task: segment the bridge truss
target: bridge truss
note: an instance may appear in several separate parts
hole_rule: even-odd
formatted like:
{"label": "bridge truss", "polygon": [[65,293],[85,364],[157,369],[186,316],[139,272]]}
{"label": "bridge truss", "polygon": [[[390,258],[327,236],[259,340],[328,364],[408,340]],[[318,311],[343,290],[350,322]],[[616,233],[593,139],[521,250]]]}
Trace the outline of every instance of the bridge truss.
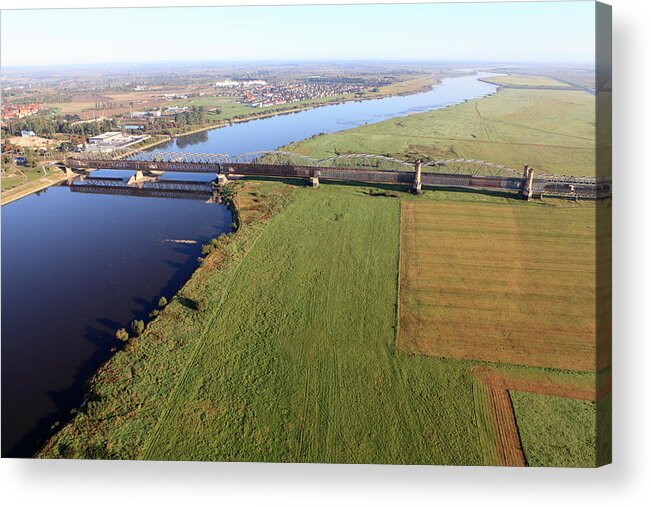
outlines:
{"label": "bridge truss", "polygon": [[[345,154],[324,158],[317,158],[287,151],[271,150],[230,155],[226,154],[175,152],[141,152],[122,158],[112,158],[110,153],[97,153],[87,154],[66,161],[71,168],[120,169],[155,173],[160,171],[212,173],[229,177],[235,175],[281,177],[318,178],[334,180],[404,184],[414,177],[416,169],[415,161],[402,160],[385,155],[369,154]],[[455,158],[424,161],[420,166],[422,173],[422,184],[426,186],[446,186],[488,188],[499,188],[509,191],[520,191],[527,183],[527,176],[523,172],[501,164],[474,159]],[[530,183],[533,192],[542,195],[597,197],[610,195],[610,179],[539,174]]]}

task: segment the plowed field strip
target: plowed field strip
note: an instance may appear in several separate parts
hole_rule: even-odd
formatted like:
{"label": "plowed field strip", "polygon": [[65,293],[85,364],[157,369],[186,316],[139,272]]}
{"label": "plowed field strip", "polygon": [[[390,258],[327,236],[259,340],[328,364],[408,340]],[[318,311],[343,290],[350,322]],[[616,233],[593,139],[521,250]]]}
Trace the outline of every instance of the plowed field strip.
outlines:
{"label": "plowed field strip", "polygon": [[515,373],[503,373],[485,366],[476,366],[471,368],[471,373],[476,383],[473,387],[476,418],[479,429],[480,439],[485,452],[486,465],[523,466],[527,463],[523,452],[512,402],[508,391],[522,391],[543,395],[590,401],[596,401],[611,392],[611,374],[600,376],[596,386],[587,386],[576,383],[570,383],[551,378],[546,373],[522,375]]}
{"label": "plowed field strip", "polygon": [[503,386],[501,377],[494,371],[482,366],[470,370],[478,384],[475,388],[476,393],[475,400],[475,409],[477,413],[481,414],[477,419],[479,423],[485,425],[480,430],[480,438],[487,456],[496,460],[495,464],[503,466],[526,466],[526,462],[520,441],[512,405],[508,392]]}

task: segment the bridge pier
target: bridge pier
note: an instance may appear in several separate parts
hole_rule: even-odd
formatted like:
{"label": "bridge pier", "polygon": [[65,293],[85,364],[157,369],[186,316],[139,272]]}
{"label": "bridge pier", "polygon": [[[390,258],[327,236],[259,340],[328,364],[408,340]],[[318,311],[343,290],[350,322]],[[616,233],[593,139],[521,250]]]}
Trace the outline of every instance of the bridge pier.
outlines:
{"label": "bridge pier", "polygon": [[412,193],[420,195],[422,192],[422,174],[421,176],[422,165],[419,159],[415,164],[415,175],[413,183],[411,189]]}
{"label": "bridge pier", "polygon": [[127,183],[129,185],[134,185],[150,181],[156,181],[157,176],[151,176],[147,175],[141,170],[137,170],[135,175],[131,176]]}
{"label": "bridge pier", "polygon": [[319,178],[315,176],[309,178],[310,186],[313,188],[317,188],[319,185]]}
{"label": "bridge pier", "polygon": [[520,196],[525,200],[529,201],[533,196],[533,180],[534,174],[533,169],[528,165],[524,165],[523,176],[524,181],[522,190],[520,192]]}
{"label": "bridge pier", "polygon": [[217,174],[216,180],[218,188],[226,185],[231,181],[229,180],[228,180],[227,176],[223,174]]}

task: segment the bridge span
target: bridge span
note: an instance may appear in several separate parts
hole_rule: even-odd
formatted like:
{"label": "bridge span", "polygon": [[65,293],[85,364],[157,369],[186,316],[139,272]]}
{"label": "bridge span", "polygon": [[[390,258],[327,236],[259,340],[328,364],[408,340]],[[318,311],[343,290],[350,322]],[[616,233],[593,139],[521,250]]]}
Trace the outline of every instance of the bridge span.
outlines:
{"label": "bridge span", "polygon": [[129,185],[123,178],[82,176],[79,181],[71,181],[69,187],[72,192],[78,193],[124,195],[138,197],[149,197],[200,200],[206,202],[215,202],[215,193],[210,183],[204,182],[169,180],[153,180]]}
{"label": "bridge span", "polygon": [[159,175],[165,172],[214,174],[219,185],[227,184],[233,177],[248,176],[271,178],[306,179],[313,188],[319,185],[320,180],[408,186],[417,194],[424,188],[456,188],[515,193],[528,200],[535,196],[559,196],[577,198],[600,198],[611,196],[611,181],[594,178],[547,175],[535,176],[532,167],[526,166],[519,172],[501,165],[475,160],[460,159],[412,163],[384,156],[370,155],[346,155],[320,160],[284,152],[261,152],[233,157],[217,154],[155,153],[139,153],[127,159],[115,159],[108,157],[76,157],[65,160],[66,170],[71,177],[77,172],[98,169],[125,170],[135,173],[127,183],[132,186],[147,181],[156,181]]}

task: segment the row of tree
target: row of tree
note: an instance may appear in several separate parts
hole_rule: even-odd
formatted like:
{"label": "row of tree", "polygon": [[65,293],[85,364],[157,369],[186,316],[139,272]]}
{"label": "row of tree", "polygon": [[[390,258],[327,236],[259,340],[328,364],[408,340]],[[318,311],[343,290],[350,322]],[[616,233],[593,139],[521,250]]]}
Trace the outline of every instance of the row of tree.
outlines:
{"label": "row of tree", "polygon": [[83,137],[97,135],[118,128],[114,119],[106,119],[99,121],[73,124],[60,117],[52,118],[48,118],[44,115],[38,114],[15,120],[8,121],[7,126],[2,128],[10,135],[20,135],[23,130],[28,130],[45,137],[52,136],[58,133],[70,134]]}
{"label": "row of tree", "polygon": [[[106,119],[99,121],[80,123],[74,123],[80,118],[76,115],[69,115],[52,117],[45,114],[37,114],[27,117],[8,121],[6,126],[2,127],[5,133],[11,135],[21,135],[22,131],[29,130],[40,136],[51,137],[57,134],[67,134],[83,138],[97,135],[106,132],[120,129],[115,119]],[[195,125],[204,125],[211,122],[205,108],[197,105],[190,110],[168,117],[157,118],[154,122],[144,125],[144,132],[155,132],[167,129],[172,129]],[[217,108],[217,114],[221,114],[221,108]]]}

